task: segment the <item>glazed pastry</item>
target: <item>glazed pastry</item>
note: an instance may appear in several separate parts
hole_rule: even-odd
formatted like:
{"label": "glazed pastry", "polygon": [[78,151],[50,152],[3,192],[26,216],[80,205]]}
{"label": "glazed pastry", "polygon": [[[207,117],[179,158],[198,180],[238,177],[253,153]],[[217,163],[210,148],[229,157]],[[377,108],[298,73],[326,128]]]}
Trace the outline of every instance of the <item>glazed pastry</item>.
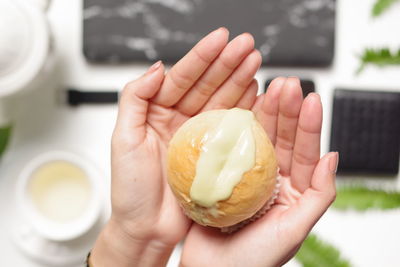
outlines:
{"label": "glazed pastry", "polygon": [[202,225],[224,228],[239,224],[249,219],[266,206],[276,196],[277,178],[277,163],[274,148],[264,130],[251,111],[236,108],[228,110],[215,110],[202,113],[186,121],[177,131],[170,142],[168,150],[168,181],[172,191],[188,216],[196,222]]}

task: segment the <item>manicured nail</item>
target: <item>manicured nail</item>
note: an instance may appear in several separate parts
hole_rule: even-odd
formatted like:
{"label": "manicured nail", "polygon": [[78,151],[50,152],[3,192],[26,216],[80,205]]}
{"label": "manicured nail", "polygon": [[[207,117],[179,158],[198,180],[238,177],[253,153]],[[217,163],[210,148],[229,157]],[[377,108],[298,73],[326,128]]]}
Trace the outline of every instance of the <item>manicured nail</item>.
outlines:
{"label": "manicured nail", "polygon": [[162,62],[160,59],[159,61],[158,61],[155,63],[148,69],[147,74],[153,73],[154,72],[161,66]]}
{"label": "manicured nail", "polygon": [[286,80],[293,82],[294,82],[298,85],[301,86],[301,81],[299,77],[295,76],[288,76],[288,79]]}
{"label": "manicured nail", "polygon": [[222,27],[221,27],[217,29],[212,32],[211,34],[215,34],[218,35],[224,32],[230,32],[226,29],[228,28]]}
{"label": "manicured nail", "polygon": [[330,160],[329,164],[329,168],[331,172],[336,173],[337,171],[338,164],[339,160],[339,154],[338,152],[334,152],[334,155],[331,156],[329,160]]}
{"label": "manicured nail", "polygon": [[244,38],[244,37],[248,39],[250,37],[254,42],[254,38],[252,34],[248,32],[244,32],[242,33],[235,38]]}
{"label": "manicured nail", "polygon": [[306,97],[308,100],[309,101],[317,101],[317,103],[320,103],[321,101],[320,95],[319,94],[314,92],[309,92],[311,93],[308,93]]}

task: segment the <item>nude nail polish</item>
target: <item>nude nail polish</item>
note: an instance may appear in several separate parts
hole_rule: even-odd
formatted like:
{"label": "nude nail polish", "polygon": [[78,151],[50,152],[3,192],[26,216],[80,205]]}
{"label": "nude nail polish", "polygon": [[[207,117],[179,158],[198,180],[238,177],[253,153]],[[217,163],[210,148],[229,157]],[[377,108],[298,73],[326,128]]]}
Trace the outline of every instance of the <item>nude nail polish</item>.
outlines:
{"label": "nude nail polish", "polygon": [[337,171],[338,164],[339,160],[339,154],[338,152],[334,152],[334,155],[330,157],[329,162],[329,168],[331,172],[336,173]]}
{"label": "nude nail polish", "polygon": [[147,74],[154,72],[161,66],[162,62],[160,59],[159,61],[158,61],[155,63],[148,69]]}

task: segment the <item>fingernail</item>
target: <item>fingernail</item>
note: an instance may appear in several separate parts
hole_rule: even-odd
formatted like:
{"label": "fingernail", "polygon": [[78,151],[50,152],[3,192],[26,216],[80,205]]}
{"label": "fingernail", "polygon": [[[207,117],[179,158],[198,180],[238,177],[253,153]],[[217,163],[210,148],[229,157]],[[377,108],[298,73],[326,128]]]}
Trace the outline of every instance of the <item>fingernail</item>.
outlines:
{"label": "fingernail", "polygon": [[319,94],[314,92],[309,92],[311,93],[308,93],[306,97],[308,100],[309,101],[316,101],[316,103],[321,103],[321,99]]}
{"label": "fingernail", "polygon": [[339,160],[339,154],[338,152],[334,152],[334,155],[330,157],[329,168],[331,172],[336,173],[337,171],[338,164]]}
{"label": "fingernail", "polygon": [[248,39],[250,37],[254,42],[254,38],[252,34],[248,32],[244,32],[242,33],[235,38],[244,38]]}
{"label": "fingernail", "polygon": [[216,30],[218,31],[228,31],[226,27],[221,27]]}
{"label": "fingernail", "polygon": [[220,34],[224,32],[230,32],[226,29],[228,28],[222,27],[219,28],[215,30],[210,34],[214,34],[212,35],[217,34],[215,35]]}
{"label": "fingernail", "polygon": [[148,69],[147,74],[149,74],[156,71],[161,65],[162,63],[162,61],[160,60],[155,63]]}
{"label": "fingernail", "polygon": [[294,82],[298,85],[301,86],[301,81],[299,77],[295,76],[288,76],[288,79],[286,80],[293,82]]}

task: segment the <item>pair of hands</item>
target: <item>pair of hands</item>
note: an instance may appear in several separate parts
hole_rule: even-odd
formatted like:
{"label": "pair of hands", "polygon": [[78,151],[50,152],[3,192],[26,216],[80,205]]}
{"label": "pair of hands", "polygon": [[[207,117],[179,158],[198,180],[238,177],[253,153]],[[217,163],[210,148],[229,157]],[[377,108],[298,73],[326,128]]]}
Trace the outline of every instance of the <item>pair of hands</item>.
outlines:
{"label": "pair of hands", "polygon": [[[312,227],[333,201],[335,197],[335,175],[338,153],[329,153],[320,159],[320,137],[322,121],[322,108],[320,97],[313,93],[303,99],[299,79],[279,77],[272,82],[265,94],[257,96],[258,85],[254,77],[261,64],[261,55],[254,47],[254,39],[247,33],[240,35],[228,43],[228,31],[222,27],[205,37],[166,74],[162,62],[157,62],[140,78],[127,84],[122,93],[117,121],[112,140],[112,216],[99,237],[92,252],[91,261],[95,267],[104,266],[160,266],[165,265],[175,245],[186,237],[180,262],[182,266],[274,266],[281,265],[293,257]],[[274,144],[282,178],[280,192],[275,204],[265,216],[232,235],[223,234],[216,230],[193,224],[183,213],[168,186],[166,174],[166,154],[169,141],[178,127],[191,117],[205,110],[234,107],[252,110]]]}

